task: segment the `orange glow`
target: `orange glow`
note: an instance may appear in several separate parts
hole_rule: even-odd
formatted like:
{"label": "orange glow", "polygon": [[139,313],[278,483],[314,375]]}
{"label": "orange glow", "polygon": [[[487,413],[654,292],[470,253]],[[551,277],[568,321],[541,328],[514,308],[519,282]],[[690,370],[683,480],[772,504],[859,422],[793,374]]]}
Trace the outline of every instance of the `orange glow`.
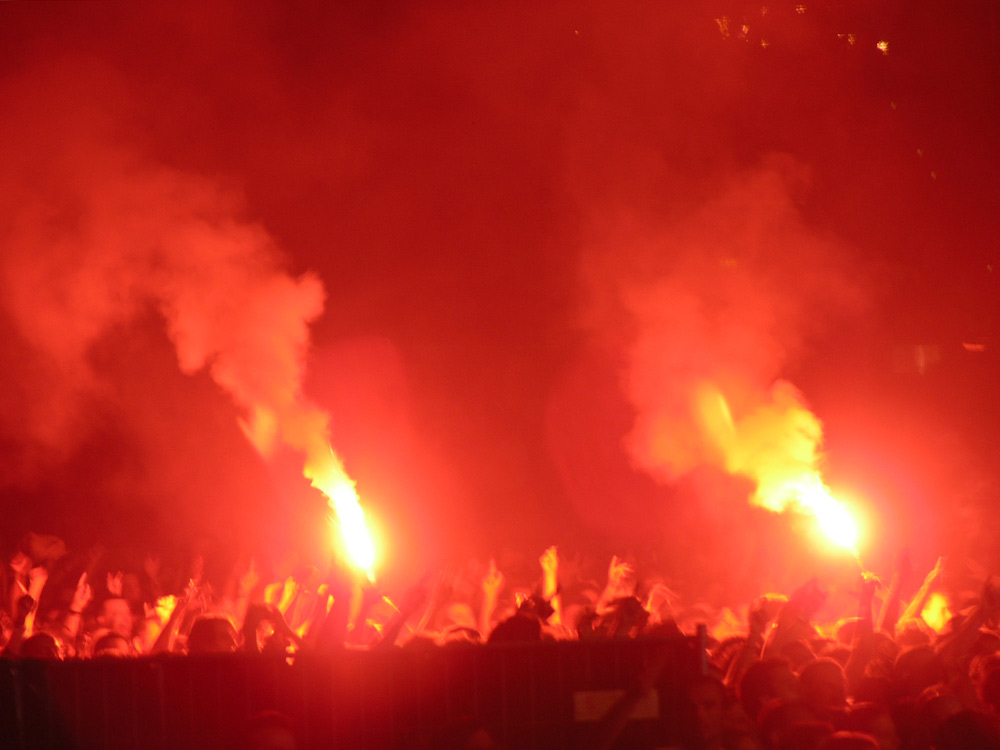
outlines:
{"label": "orange glow", "polygon": [[938,633],[942,632],[951,618],[952,614],[947,597],[942,593],[933,591],[930,595],[922,611],[920,616],[928,626]]}
{"label": "orange glow", "polygon": [[789,505],[800,511],[813,516],[816,520],[819,529],[829,542],[848,551],[857,556],[857,545],[859,537],[858,525],[844,504],[834,497],[818,475],[812,474],[789,480],[781,486],[768,489],[770,499],[768,505],[777,498],[783,509]]}
{"label": "orange glow", "polygon": [[834,497],[822,480],[817,469],[823,427],[791,384],[779,381],[771,390],[768,398],[738,418],[734,417],[727,399],[715,385],[703,384],[696,393],[695,406],[702,431],[720,455],[723,466],[728,472],[748,477],[756,482],[756,490],[750,500],[754,504],[778,513],[788,510],[796,511],[812,516],[826,539],[835,546],[849,551],[857,558],[859,534],[858,524],[845,505]]}
{"label": "orange glow", "polygon": [[367,576],[370,580],[374,581],[374,566],[376,558],[375,546],[354,483],[346,473],[338,458],[331,449],[328,459],[320,462],[307,463],[303,471],[314,487],[323,492],[335,514],[339,529],[339,537],[348,562]]}

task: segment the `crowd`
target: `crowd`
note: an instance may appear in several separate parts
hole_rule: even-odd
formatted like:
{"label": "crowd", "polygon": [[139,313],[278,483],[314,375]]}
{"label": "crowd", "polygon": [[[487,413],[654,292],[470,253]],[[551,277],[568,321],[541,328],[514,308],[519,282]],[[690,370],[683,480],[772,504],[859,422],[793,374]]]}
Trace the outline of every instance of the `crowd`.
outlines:
{"label": "crowd", "polygon": [[[450,644],[642,637],[692,633],[697,622],[712,619],[704,669],[684,680],[679,723],[669,734],[687,748],[755,750],[948,750],[1000,747],[1000,586],[991,580],[945,624],[934,630],[920,616],[942,575],[943,560],[921,581],[901,555],[889,581],[862,573],[855,592],[857,609],[832,622],[815,621],[829,594],[814,580],[787,594],[762,594],[737,621],[687,609],[662,580],[642,580],[629,562],[613,557],[604,580],[595,581],[563,568],[556,547],[543,551],[534,580],[510,582],[493,561],[421,582],[394,603],[365,577],[336,565],[324,571],[304,567],[278,580],[257,560],[245,560],[223,583],[207,580],[199,557],[182,576],[166,576],[156,558],[148,556],[137,570],[109,570],[100,549],[82,557],[69,555],[60,539],[31,534],[22,541],[4,569],[1,644],[3,659],[125,658],[157,654],[256,653],[293,661],[299,653],[357,649],[445,647]],[[664,663],[654,653],[593,729],[586,743],[595,749],[619,747],[634,710],[659,685]],[[484,727],[462,747],[495,747]]]}

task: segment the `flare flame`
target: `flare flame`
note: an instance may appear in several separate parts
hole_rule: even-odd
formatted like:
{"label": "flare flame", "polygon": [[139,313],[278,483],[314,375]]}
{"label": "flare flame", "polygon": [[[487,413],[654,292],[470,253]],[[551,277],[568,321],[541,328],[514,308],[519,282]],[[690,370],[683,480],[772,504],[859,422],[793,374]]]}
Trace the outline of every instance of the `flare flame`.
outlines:
{"label": "flare flame", "polygon": [[375,546],[367,524],[354,481],[347,475],[340,461],[331,449],[329,453],[329,460],[318,466],[307,462],[303,474],[326,496],[339,524],[340,539],[349,563],[365,574],[369,580],[374,581]]}
{"label": "flare flame", "polygon": [[339,528],[340,543],[347,563],[364,573],[370,581],[375,581],[374,568],[376,557],[375,544],[369,529],[356,487],[330,443],[329,414],[299,398],[284,406],[280,414],[257,404],[249,420],[241,423],[244,433],[264,456],[272,452],[275,443],[279,441],[304,454],[303,476],[325,496],[334,516],[332,520]]}
{"label": "flare flame", "polygon": [[695,402],[700,425],[728,472],[748,477],[757,485],[750,503],[778,513],[791,510],[812,516],[821,532],[831,544],[849,551],[856,557],[860,532],[856,521],[844,504],[833,496],[817,470],[822,433],[821,423],[807,407],[798,391],[789,383],[780,380],[772,387],[768,400],[738,420],[734,420],[725,396],[715,385],[705,384],[698,389]]}

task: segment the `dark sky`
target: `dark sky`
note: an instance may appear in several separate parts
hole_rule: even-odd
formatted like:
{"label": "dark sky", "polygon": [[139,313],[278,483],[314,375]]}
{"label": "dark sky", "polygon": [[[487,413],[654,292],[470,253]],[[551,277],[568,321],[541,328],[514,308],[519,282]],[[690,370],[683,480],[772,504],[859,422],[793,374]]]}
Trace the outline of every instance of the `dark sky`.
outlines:
{"label": "dark sky", "polygon": [[79,548],[101,539],[110,545],[281,554],[315,544],[319,501],[299,477],[301,458],[287,448],[263,459],[239,430],[259,404],[309,403],[330,414],[331,437],[383,541],[383,575],[390,579],[463,556],[537,554],[550,543],[591,554],[628,553],[686,582],[719,579],[733,560],[757,581],[780,583],[812,558],[795,522],[749,508],[747,480],[725,477],[692,430],[692,388],[709,380],[724,391],[737,420],[769,402],[775,380],[791,381],[824,429],[822,469],[830,486],[856,497],[870,530],[861,554],[883,566],[901,544],[923,562],[943,552],[992,565],[998,483],[998,423],[1000,3],[890,0],[753,4],[697,1],[680,3],[0,3],[0,328],[3,345],[0,477],[7,545],[29,530],[59,534]]}

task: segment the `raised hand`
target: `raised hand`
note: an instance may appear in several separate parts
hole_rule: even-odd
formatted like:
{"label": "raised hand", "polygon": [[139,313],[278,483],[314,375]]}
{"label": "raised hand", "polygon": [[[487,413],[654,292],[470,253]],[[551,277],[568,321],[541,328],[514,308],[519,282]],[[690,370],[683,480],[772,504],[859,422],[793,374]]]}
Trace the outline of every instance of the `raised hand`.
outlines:
{"label": "raised hand", "polygon": [[859,591],[859,596],[862,602],[866,602],[870,604],[874,597],[875,592],[878,588],[883,587],[882,582],[878,576],[870,571],[864,571],[861,576]]}
{"label": "raised hand", "polygon": [[655,623],[663,620],[665,616],[669,616],[671,611],[671,600],[676,598],[676,593],[661,583],[657,583],[652,586],[647,597],[645,608],[650,613]]}
{"label": "raised hand", "polygon": [[30,569],[28,575],[29,582],[28,589],[29,593],[37,600],[48,579],[48,570],[42,566],[38,566]]}
{"label": "raised hand", "polygon": [[106,585],[109,593],[112,598],[122,598],[123,592],[123,583],[124,577],[122,571],[118,571],[115,573],[108,572],[107,576]]}
{"label": "raised hand", "polygon": [[161,623],[169,620],[171,615],[174,611],[178,604],[178,597],[173,594],[161,596],[157,599],[154,608],[154,612]]}
{"label": "raised hand", "polygon": [[766,594],[759,597],[751,604],[748,617],[749,621],[749,626],[751,633],[762,634],[768,625],[775,619],[787,600],[785,596],[774,594]]}
{"label": "raised hand", "polygon": [[260,576],[256,568],[255,558],[251,558],[247,569],[239,579],[238,586],[238,594],[240,598],[248,598],[260,581]]}
{"label": "raised hand", "polygon": [[31,567],[31,559],[21,551],[17,551],[10,561],[10,567],[16,577],[21,579],[26,578]]}
{"label": "raised hand", "polygon": [[613,555],[608,570],[608,585],[616,588],[620,588],[631,574],[634,573],[633,567],[628,563],[620,559],[615,555]]}
{"label": "raised hand", "polygon": [[556,576],[558,569],[558,548],[554,545],[546,549],[540,557],[539,562],[544,573]]}
{"label": "raised hand", "polygon": [[558,593],[558,552],[556,546],[551,546],[544,551],[539,560],[543,573],[543,587],[542,594],[544,598],[550,599]]}
{"label": "raised hand", "polygon": [[817,579],[813,578],[794,592],[789,599],[789,604],[793,606],[801,616],[808,620],[814,615],[826,600],[827,594],[820,586]]}
{"label": "raised hand", "polygon": [[70,612],[75,613],[83,613],[89,605],[93,598],[93,590],[87,580],[88,576],[87,572],[83,572],[77,582],[71,602],[70,607]]}
{"label": "raised hand", "polygon": [[482,581],[482,587],[485,594],[492,598],[496,598],[503,587],[505,581],[503,573],[498,570],[494,559],[490,559],[489,568]]}

